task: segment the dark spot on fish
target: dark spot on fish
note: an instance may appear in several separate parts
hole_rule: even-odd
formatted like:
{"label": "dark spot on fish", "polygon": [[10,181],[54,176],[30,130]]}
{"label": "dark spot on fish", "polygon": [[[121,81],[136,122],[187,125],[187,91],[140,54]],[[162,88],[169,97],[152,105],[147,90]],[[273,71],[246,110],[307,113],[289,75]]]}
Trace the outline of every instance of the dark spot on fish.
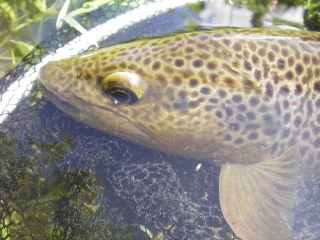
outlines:
{"label": "dark spot on fish", "polygon": [[247,71],[251,71],[252,70],[252,66],[251,63],[250,63],[247,61],[244,62],[244,67]]}
{"label": "dark spot on fish", "polygon": [[274,61],[275,57],[274,53],[273,52],[269,52],[268,55],[268,60],[272,62]]}
{"label": "dark spot on fish", "polygon": [[241,103],[243,99],[243,97],[239,94],[235,94],[237,95],[233,95],[232,100],[233,102],[237,103]]}
{"label": "dark spot on fish", "polygon": [[223,116],[222,112],[220,111],[216,111],[215,114],[217,117],[218,118],[222,118]]}
{"label": "dark spot on fish", "polygon": [[233,49],[236,51],[241,51],[242,49],[242,47],[240,43],[238,42],[237,42],[233,45]]}
{"label": "dark spot on fish", "polygon": [[254,75],[254,76],[258,82],[261,78],[261,71],[259,70],[255,70]]}
{"label": "dark spot on fish", "polygon": [[221,89],[220,88],[217,92],[220,97],[223,98],[227,96],[227,92],[225,90]]}
{"label": "dark spot on fish", "polygon": [[259,103],[259,99],[255,97],[251,97],[249,101],[249,103],[252,107],[256,107]]}
{"label": "dark spot on fish", "polygon": [[286,110],[289,108],[289,102],[286,98],[284,101],[283,99],[282,107],[285,111]]}
{"label": "dark spot on fish", "polygon": [[281,70],[285,68],[285,61],[283,59],[279,59],[277,62],[277,65],[278,69],[279,69]]}
{"label": "dark spot on fish", "polygon": [[249,140],[254,140],[258,139],[258,134],[255,132],[253,132],[249,134],[248,137]]}
{"label": "dark spot on fish", "polygon": [[288,55],[288,50],[283,48],[281,51],[281,53],[283,57],[287,57]]}
{"label": "dark spot on fish", "polygon": [[208,62],[207,65],[206,65],[209,70],[214,70],[216,67],[216,63],[212,62]]}
{"label": "dark spot on fish", "polygon": [[204,107],[205,111],[210,112],[212,111],[214,107],[210,105],[207,105]]}
{"label": "dark spot on fish", "polygon": [[259,57],[255,55],[253,55],[251,59],[252,59],[252,61],[253,65],[258,66],[259,64]]}
{"label": "dark spot on fish", "polygon": [[314,83],[314,89],[318,94],[320,91],[320,81],[318,81]]}
{"label": "dark spot on fish", "polygon": [[184,60],[182,59],[176,59],[175,62],[175,66],[180,67],[184,65]]}
{"label": "dark spot on fish", "polygon": [[177,86],[179,86],[183,83],[182,82],[181,78],[177,77],[174,77],[173,80],[173,84]]}
{"label": "dark spot on fish", "polygon": [[284,124],[288,124],[290,122],[291,118],[291,114],[287,112],[284,116]]}
{"label": "dark spot on fish", "polygon": [[286,75],[285,75],[288,80],[292,80],[293,78],[293,74],[291,70],[290,70],[288,71],[287,71]]}
{"label": "dark spot on fish", "polygon": [[156,71],[157,70],[161,67],[161,63],[159,61],[155,61],[157,62],[154,62],[152,66],[152,70]]}
{"label": "dark spot on fish", "polygon": [[241,104],[238,106],[238,110],[241,112],[243,112],[247,110],[247,108],[245,104]]}
{"label": "dark spot on fish", "polygon": [[247,119],[250,120],[255,120],[256,118],[256,114],[255,113],[250,111],[251,112],[247,112],[246,115]]}
{"label": "dark spot on fish", "polygon": [[257,47],[255,43],[252,41],[249,42],[249,47],[251,51],[255,51]]}
{"label": "dark spot on fish", "polygon": [[245,117],[241,114],[237,114],[236,117],[236,119],[240,122],[245,122]]}
{"label": "dark spot on fish", "polygon": [[209,77],[212,83],[214,83],[218,81],[219,77],[217,74],[210,74]]}
{"label": "dark spot on fish", "polygon": [[197,87],[199,82],[197,81],[199,80],[194,79],[190,79],[189,84],[189,86],[193,88]]}
{"label": "dark spot on fish", "polygon": [[226,113],[227,117],[232,117],[233,113],[233,112],[232,108],[228,107],[226,107]]}
{"label": "dark spot on fish", "polygon": [[223,43],[227,46],[229,46],[231,42],[229,39],[223,39]]}
{"label": "dark spot on fish", "polygon": [[240,127],[241,126],[237,123],[230,123],[229,125],[229,129],[235,132],[239,131]]}
{"label": "dark spot on fish", "polygon": [[276,101],[275,103],[275,107],[276,113],[279,117],[280,116],[282,111],[281,112],[281,107],[279,101]]}
{"label": "dark spot on fish", "polygon": [[293,57],[289,57],[288,60],[288,65],[292,67],[294,65],[294,61],[295,62]]}
{"label": "dark spot on fish", "polygon": [[194,60],[192,64],[195,68],[199,68],[203,66],[203,61],[201,60]]}
{"label": "dark spot on fish", "polygon": [[238,138],[234,141],[234,144],[242,144],[244,141],[244,139],[240,137]]}
{"label": "dark spot on fish", "polygon": [[225,84],[232,88],[234,88],[236,85],[235,81],[231,78],[230,77],[226,77],[224,80]]}
{"label": "dark spot on fish", "polygon": [[307,116],[309,119],[312,115],[313,111],[313,104],[311,100],[308,100],[306,105],[307,111]]}
{"label": "dark spot on fish", "polygon": [[216,104],[219,102],[217,98],[211,98],[210,97],[209,102]]}
{"label": "dark spot on fish", "polygon": [[188,104],[190,108],[197,108],[199,105],[200,104],[196,101],[192,101],[188,102]]}
{"label": "dark spot on fish", "polygon": [[319,137],[315,139],[313,143],[314,148],[319,148],[320,146],[320,137]]}
{"label": "dark spot on fish", "polygon": [[200,90],[201,93],[207,95],[211,93],[211,92],[210,88],[206,87],[202,87]]}
{"label": "dark spot on fish", "polygon": [[265,56],[266,52],[267,51],[263,48],[260,48],[258,51],[258,55],[262,57]]}
{"label": "dark spot on fish", "polygon": [[299,63],[298,63],[295,68],[295,72],[299,75],[303,72],[303,66]]}
{"label": "dark spot on fish", "polygon": [[266,84],[266,88],[265,93],[268,98],[272,98],[274,93],[272,84],[269,82]]}
{"label": "dark spot on fish", "polygon": [[271,114],[264,114],[262,117],[263,121],[267,124],[272,124],[273,122],[273,118]]}
{"label": "dark spot on fish", "polygon": [[263,133],[268,136],[271,136],[276,135],[277,131],[276,129],[272,128],[265,128],[264,130],[263,128]]}
{"label": "dark spot on fish", "polygon": [[165,77],[162,75],[160,74],[156,76],[156,79],[161,85],[166,86],[167,85],[167,81]]}
{"label": "dark spot on fish", "polygon": [[297,128],[299,128],[301,124],[302,120],[300,116],[297,116],[294,120],[294,126]]}
{"label": "dark spot on fish", "polygon": [[284,128],[281,134],[281,139],[287,139],[289,137],[290,133],[290,129],[288,128]]}
{"label": "dark spot on fish", "polygon": [[280,49],[279,50],[279,46],[274,44],[272,46],[271,44],[271,49],[278,54]]}
{"label": "dark spot on fish", "polygon": [[308,55],[304,54],[303,57],[303,63],[306,65],[310,63],[310,57]]}
{"label": "dark spot on fish", "polygon": [[318,98],[315,103],[316,108],[320,108],[320,98]]}
{"label": "dark spot on fish", "polygon": [[186,47],[185,50],[186,53],[190,53],[194,52],[194,48],[192,47]]}
{"label": "dark spot on fish", "polygon": [[280,94],[284,96],[287,96],[290,92],[289,88],[286,84],[285,86],[281,86],[279,92],[280,90]]}
{"label": "dark spot on fish", "polygon": [[232,136],[229,134],[227,134],[224,136],[224,140],[227,141],[231,141],[232,140]]}
{"label": "dark spot on fish", "polygon": [[143,64],[146,66],[150,64],[151,62],[151,58],[147,57],[149,58],[145,58],[143,61]]}

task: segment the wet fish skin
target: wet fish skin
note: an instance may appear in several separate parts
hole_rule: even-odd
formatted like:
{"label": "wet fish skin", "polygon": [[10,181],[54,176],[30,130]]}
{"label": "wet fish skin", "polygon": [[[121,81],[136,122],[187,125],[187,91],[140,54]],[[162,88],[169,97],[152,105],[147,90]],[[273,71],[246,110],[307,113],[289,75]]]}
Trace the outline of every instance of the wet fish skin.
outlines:
{"label": "wet fish skin", "polygon": [[222,166],[220,181],[220,202],[226,220],[238,236],[244,239],[289,239],[293,218],[292,209],[296,199],[296,189],[299,170],[304,174],[319,174],[320,162],[320,114],[316,114],[320,107],[320,33],[286,30],[246,29],[225,29],[187,33],[160,38],[143,40],[113,46],[68,59],[49,63],[40,70],[40,83],[49,99],[71,116],[107,133],[147,146],[191,158],[206,160]]}

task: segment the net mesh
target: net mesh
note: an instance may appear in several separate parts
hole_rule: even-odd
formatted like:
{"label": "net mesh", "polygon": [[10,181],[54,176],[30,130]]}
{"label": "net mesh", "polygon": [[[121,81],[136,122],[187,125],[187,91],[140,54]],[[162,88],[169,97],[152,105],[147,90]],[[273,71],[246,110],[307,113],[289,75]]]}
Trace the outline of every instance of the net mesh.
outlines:
{"label": "net mesh", "polygon": [[[204,163],[199,171],[195,171],[196,162],[142,147],[108,136],[79,123],[65,115],[50,103],[37,95],[37,87],[35,84],[30,95],[23,99],[0,127],[0,239],[190,239],[233,239],[232,233],[225,221],[220,210],[218,190],[219,168]],[[320,207],[320,188],[318,179],[301,179],[299,189],[299,200],[295,209],[295,221],[292,239],[317,239],[320,235],[319,217]],[[137,36],[159,34],[177,30],[186,25],[184,16],[189,15],[192,22],[197,21],[193,11],[184,7],[144,21],[120,32],[109,38],[105,45],[111,44]],[[59,31],[46,39],[21,62],[18,67],[0,79],[0,89],[3,94],[12,83],[61,46],[78,35],[77,31],[67,25]],[[93,26],[126,12],[132,8],[146,3],[142,1],[120,1],[106,6],[76,19],[80,24]],[[167,24],[172,20],[176,24]],[[176,27],[171,29],[168,25]]]}

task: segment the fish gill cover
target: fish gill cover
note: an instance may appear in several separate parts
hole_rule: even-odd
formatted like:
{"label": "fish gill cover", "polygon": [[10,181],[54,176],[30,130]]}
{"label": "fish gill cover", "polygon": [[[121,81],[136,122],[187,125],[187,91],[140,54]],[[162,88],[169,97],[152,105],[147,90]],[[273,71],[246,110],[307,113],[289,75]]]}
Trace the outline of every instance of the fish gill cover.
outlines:
{"label": "fish gill cover", "polygon": [[[65,24],[62,29],[39,44],[16,68],[5,75],[0,81],[2,120],[0,127],[0,233],[1,239],[235,239],[220,211],[218,189],[219,168],[203,163],[200,169],[195,170],[197,163],[164,153],[148,149],[105,135],[69,118],[44,98],[40,98],[35,84],[29,84],[33,81],[26,77],[34,75],[36,66],[67,43],[78,37],[79,32]],[[139,22],[135,22],[117,30],[105,41],[98,42],[99,46],[108,45],[129,40],[136,37],[158,35],[183,29],[199,21],[198,15],[185,5],[170,11],[163,10]],[[299,200],[295,208],[295,220],[292,239],[316,239],[320,235],[319,218],[319,209],[320,187],[318,182],[310,178],[299,182]],[[89,29],[146,5],[162,1],[112,1],[96,10],[76,19],[82,26],[90,25]],[[16,89],[25,89],[18,93],[24,97],[15,101]],[[95,43],[90,39],[86,48],[94,48]],[[7,97],[8,90],[14,93]],[[79,48],[74,54],[80,53]]]}

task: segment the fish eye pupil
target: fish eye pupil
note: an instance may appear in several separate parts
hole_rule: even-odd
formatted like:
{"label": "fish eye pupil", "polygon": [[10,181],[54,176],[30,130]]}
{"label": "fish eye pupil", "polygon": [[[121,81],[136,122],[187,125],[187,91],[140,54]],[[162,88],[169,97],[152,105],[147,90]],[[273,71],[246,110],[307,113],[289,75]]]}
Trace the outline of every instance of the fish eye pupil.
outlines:
{"label": "fish eye pupil", "polygon": [[124,88],[120,87],[113,87],[109,89],[107,89],[107,94],[114,102],[115,103],[120,103],[118,104],[125,103],[133,103],[138,100],[136,94],[129,89]]}

